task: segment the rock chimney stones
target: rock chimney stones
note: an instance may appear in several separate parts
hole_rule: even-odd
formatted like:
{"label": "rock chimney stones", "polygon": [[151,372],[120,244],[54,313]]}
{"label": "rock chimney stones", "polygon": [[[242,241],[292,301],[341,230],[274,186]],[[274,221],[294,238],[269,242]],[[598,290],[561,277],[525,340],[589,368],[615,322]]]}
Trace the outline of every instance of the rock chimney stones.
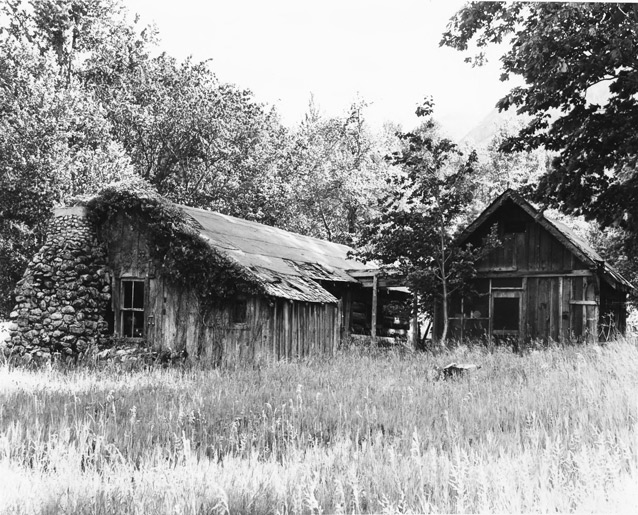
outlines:
{"label": "rock chimney stones", "polygon": [[85,216],[85,208],[81,207],[57,208],[50,224],[46,242],[29,264],[22,279],[16,287],[16,307],[10,315],[10,339],[7,346],[7,352],[43,358],[56,354],[68,356],[78,356],[89,348],[104,341],[107,328],[103,315],[110,299],[110,288],[104,246],[99,243],[95,232]]}

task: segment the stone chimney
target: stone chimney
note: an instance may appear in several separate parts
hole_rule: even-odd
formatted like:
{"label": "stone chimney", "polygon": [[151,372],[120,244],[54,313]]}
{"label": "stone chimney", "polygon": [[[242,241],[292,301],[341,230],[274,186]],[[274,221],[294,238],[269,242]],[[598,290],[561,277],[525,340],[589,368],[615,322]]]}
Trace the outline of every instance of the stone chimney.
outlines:
{"label": "stone chimney", "polygon": [[16,307],[10,315],[10,338],[5,352],[13,354],[28,355],[45,359],[54,356],[78,356],[95,346],[106,341],[107,324],[104,318],[110,297],[110,283],[107,269],[105,248],[98,240],[93,228],[87,219],[85,207],[56,208],[49,226],[46,242],[29,264],[16,289]]}

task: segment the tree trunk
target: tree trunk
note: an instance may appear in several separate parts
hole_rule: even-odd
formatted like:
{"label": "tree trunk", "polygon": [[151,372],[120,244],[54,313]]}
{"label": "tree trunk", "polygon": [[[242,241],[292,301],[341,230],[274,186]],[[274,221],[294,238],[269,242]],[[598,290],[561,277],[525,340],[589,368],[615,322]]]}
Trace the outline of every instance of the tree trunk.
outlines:
{"label": "tree trunk", "polygon": [[437,196],[437,206],[439,209],[439,226],[440,244],[441,260],[440,267],[442,291],[442,312],[444,325],[440,343],[441,347],[446,347],[446,342],[449,324],[448,309],[448,295],[447,282],[446,265],[445,267],[446,259],[445,226],[439,201]]}
{"label": "tree trunk", "polygon": [[440,340],[440,344],[442,347],[446,347],[446,342],[449,324],[448,310],[447,287],[447,282],[445,277],[443,277],[442,282],[443,295],[442,296],[442,306],[443,326],[443,330],[442,335]]}

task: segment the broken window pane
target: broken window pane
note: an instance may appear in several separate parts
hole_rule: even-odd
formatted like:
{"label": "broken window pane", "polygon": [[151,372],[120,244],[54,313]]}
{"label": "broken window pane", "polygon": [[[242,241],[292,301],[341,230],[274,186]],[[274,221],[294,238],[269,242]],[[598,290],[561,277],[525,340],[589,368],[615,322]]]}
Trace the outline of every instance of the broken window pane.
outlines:
{"label": "broken window pane", "polygon": [[138,309],[144,309],[144,283],[141,281],[136,281],[132,283],[133,285],[133,300],[132,307]]}
{"label": "broken window pane", "polygon": [[129,309],[133,307],[132,301],[133,295],[132,293],[133,289],[133,281],[122,281],[122,289],[123,301],[122,305],[124,309]]}

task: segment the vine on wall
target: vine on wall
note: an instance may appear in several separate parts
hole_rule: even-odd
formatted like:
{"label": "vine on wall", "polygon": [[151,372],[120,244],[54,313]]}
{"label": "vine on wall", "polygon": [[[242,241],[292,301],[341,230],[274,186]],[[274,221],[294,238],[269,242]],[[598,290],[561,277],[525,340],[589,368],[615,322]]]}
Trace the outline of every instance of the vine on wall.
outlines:
{"label": "vine on wall", "polygon": [[260,282],[239,264],[215,250],[200,236],[196,222],[189,217],[177,206],[169,202],[149,188],[124,184],[110,185],[85,203],[89,220],[98,228],[98,234],[104,234],[110,223],[115,223],[117,217],[122,214],[137,224],[146,234],[148,238],[150,257],[158,264],[160,271],[178,285],[195,291],[203,305],[212,306],[237,296],[264,292]]}

